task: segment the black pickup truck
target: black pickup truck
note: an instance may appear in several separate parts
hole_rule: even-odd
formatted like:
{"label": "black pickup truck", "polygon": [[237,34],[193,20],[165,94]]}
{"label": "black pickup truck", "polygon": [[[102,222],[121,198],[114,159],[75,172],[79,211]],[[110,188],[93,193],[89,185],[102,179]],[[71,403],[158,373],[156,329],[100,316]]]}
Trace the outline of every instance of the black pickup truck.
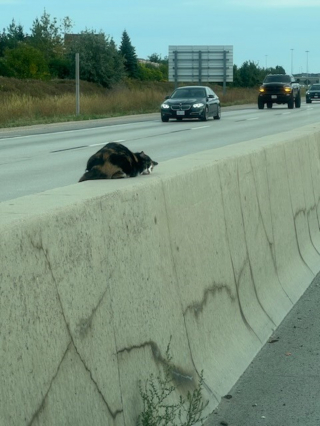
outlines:
{"label": "black pickup truck", "polygon": [[289,109],[295,108],[300,108],[301,104],[300,84],[296,82],[293,76],[286,74],[268,74],[265,78],[260,88],[258,98],[258,108],[263,110],[265,103],[267,106],[267,108],[272,108],[273,104],[287,104]]}

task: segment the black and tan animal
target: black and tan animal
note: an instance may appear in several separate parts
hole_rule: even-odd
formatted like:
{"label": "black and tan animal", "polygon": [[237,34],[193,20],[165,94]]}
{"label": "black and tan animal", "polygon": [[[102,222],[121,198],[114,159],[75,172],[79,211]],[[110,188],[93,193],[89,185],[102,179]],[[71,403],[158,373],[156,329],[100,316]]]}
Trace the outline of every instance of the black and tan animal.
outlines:
{"label": "black and tan animal", "polygon": [[131,177],[135,177],[139,174],[150,174],[154,166],[159,165],[142,151],[138,153],[134,153],[122,144],[114,142],[110,142],[89,158],[84,175],[80,178],[79,182],[97,179],[114,179]]}

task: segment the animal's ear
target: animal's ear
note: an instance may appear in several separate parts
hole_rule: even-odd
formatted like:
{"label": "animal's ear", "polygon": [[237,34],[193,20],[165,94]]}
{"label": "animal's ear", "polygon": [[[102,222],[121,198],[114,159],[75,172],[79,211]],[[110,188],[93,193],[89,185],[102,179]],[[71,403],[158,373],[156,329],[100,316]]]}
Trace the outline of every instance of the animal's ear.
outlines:
{"label": "animal's ear", "polygon": [[158,162],[152,160],[152,162],[154,166],[158,165]]}
{"label": "animal's ear", "polygon": [[141,155],[145,155],[144,151],[141,151],[140,155],[141,153]]}

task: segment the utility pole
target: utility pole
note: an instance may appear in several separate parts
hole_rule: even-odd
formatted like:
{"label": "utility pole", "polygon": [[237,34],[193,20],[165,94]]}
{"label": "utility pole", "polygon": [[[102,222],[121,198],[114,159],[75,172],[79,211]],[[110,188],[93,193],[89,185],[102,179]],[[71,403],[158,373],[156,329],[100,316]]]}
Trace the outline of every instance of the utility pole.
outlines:
{"label": "utility pole", "polygon": [[76,53],[75,59],[75,63],[76,69],[75,68],[76,84],[76,115],[79,115],[80,113],[80,90],[79,65],[79,53]]}
{"label": "utility pole", "polygon": [[306,68],[307,80],[307,86],[309,85],[308,78],[309,78],[308,75],[309,74],[308,71],[308,55],[309,51],[307,50],[306,49],[306,54],[307,54],[306,58],[307,58],[306,64]]}

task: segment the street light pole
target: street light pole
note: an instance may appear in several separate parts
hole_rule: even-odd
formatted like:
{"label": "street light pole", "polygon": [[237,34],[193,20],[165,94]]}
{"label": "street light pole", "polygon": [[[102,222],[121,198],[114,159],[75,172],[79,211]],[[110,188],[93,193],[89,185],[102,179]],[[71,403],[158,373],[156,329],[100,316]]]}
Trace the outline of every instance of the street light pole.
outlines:
{"label": "street light pole", "polygon": [[308,85],[308,55],[309,51],[307,50],[305,51],[307,55],[306,58],[307,58],[306,67],[307,81],[307,87]]}
{"label": "street light pole", "polygon": [[291,75],[293,75],[293,53],[294,49],[292,47],[291,49]]}
{"label": "street light pole", "polygon": [[267,69],[267,61],[268,55],[265,55],[266,60],[265,58],[266,62],[266,71]]}

